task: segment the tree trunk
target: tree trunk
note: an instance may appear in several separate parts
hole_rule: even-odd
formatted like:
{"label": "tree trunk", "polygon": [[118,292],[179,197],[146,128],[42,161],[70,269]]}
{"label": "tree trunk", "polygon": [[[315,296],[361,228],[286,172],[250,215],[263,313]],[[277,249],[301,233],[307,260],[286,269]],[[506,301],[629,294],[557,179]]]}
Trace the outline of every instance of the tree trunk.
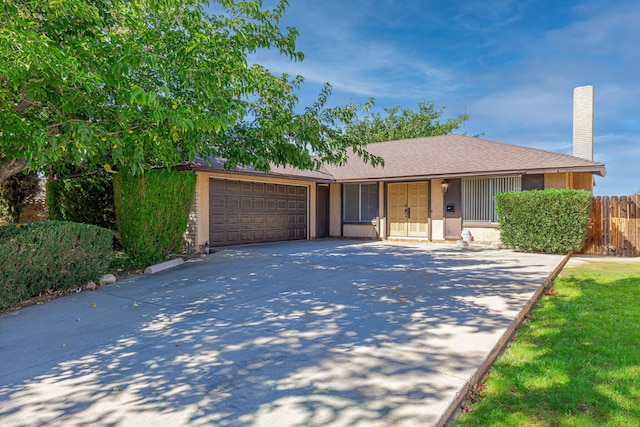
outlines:
{"label": "tree trunk", "polygon": [[2,183],[7,179],[16,174],[24,170],[26,166],[26,159],[24,158],[17,159],[7,159],[0,161],[0,183]]}

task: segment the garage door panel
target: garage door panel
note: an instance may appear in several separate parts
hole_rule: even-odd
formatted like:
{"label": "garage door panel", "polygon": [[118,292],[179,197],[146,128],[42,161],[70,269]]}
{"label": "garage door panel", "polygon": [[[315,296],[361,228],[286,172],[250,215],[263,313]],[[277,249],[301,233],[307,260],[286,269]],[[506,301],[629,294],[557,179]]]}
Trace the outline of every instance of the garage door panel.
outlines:
{"label": "garage door panel", "polygon": [[210,182],[210,242],[218,246],[258,242],[263,242],[294,239],[306,239],[308,226],[307,209],[307,187],[212,178]]}
{"label": "garage door panel", "polygon": [[265,226],[268,227],[273,227],[277,225],[277,214],[267,213],[265,215]]}
{"label": "garage door panel", "polygon": [[212,214],[210,218],[210,224],[215,225],[221,224],[219,225],[221,225],[225,223],[225,215],[223,214]]}
{"label": "garage door panel", "polygon": [[240,183],[239,181],[228,180],[224,180],[224,183],[221,185],[224,187],[224,191],[231,192],[237,192],[239,191]]}
{"label": "garage door panel", "polygon": [[242,197],[240,200],[240,205],[242,210],[244,211],[253,209],[253,198],[251,197]]}
{"label": "garage door panel", "polygon": [[225,199],[218,198],[214,198],[210,200],[210,204],[209,205],[211,209],[224,209],[225,207]]}
{"label": "garage door panel", "polygon": [[210,190],[221,191],[219,190],[226,191],[226,180],[210,180]]}
{"label": "garage door panel", "polygon": [[253,209],[256,210],[264,210],[266,207],[265,199],[260,197],[261,198],[254,198],[253,201]]}
{"label": "garage door panel", "polygon": [[265,213],[256,213],[252,214],[252,223],[254,227],[264,228],[266,222],[265,219]]}
{"label": "garage door panel", "polygon": [[240,198],[236,196],[226,196],[223,202],[223,209],[230,210],[236,210],[240,208]]}

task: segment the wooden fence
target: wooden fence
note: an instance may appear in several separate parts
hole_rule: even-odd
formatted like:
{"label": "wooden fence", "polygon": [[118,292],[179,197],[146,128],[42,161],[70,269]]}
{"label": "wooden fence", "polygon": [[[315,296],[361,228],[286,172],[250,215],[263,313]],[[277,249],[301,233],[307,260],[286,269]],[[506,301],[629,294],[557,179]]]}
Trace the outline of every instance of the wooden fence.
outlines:
{"label": "wooden fence", "polygon": [[593,202],[590,223],[585,246],[580,253],[586,254],[631,257],[640,256],[640,195],[632,196],[597,196],[593,198]]}

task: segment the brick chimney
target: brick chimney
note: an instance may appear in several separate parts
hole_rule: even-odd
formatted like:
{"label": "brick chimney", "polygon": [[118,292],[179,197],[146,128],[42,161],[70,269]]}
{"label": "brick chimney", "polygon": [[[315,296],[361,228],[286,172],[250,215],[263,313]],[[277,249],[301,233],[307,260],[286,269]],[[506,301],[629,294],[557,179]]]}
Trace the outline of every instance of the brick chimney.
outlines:
{"label": "brick chimney", "polygon": [[594,159],[594,143],[593,130],[594,108],[594,90],[593,86],[583,86],[574,88],[573,115],[573,156],[593,161]]}

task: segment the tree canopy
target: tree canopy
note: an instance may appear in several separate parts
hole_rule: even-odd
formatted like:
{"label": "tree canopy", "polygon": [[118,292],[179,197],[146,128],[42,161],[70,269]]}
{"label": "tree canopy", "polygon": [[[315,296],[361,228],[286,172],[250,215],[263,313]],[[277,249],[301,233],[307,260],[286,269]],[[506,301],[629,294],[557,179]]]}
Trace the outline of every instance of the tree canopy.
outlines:
{"label": "tree canopy", "polygon": [[326,86],[315,103],[298,113],[296,91],[304,81],[300,76],[276,75],[259,64],[250,64],[247,56],[261,49],[273,49],[294,61],[304,59],[295,46],[297,31],[293,28],[281,29],[280,20],[287,6],[287,0],[280,0],[272,9],[264,9],[260,0],[63,0],[5,0],[0,7],[0,182],[25,168],[35,171],[51,168],[58,171],[71,167],[86,171],[98,168],[139,173],[151,165],[171,166],[200,157],[218,156],[228,159],[228,168],[242,163],[267,172],[271,164],[313,168],[324,162],[343,163],[350,147],[373,165],[382,161],[363,150],[366,142],[351,138],[341,130],[357,119],[358,105],[352,104],[338,108],[328,108],[326,104],[331,88]]}
{"label": "tree canopy", "polygon": [[449,118],[444,122],[440,121],[445,108],[436,109],[433,101],[420,101],[417,112],[407,108],[401,109],[397,107],[384,109],[386,116],[376,113],[361,119],[356,118],[346,125],[345,132],[352,141],[371,143],[449,134],[463,125],[469,118],[468,113],[462,113],[455,117]]}

